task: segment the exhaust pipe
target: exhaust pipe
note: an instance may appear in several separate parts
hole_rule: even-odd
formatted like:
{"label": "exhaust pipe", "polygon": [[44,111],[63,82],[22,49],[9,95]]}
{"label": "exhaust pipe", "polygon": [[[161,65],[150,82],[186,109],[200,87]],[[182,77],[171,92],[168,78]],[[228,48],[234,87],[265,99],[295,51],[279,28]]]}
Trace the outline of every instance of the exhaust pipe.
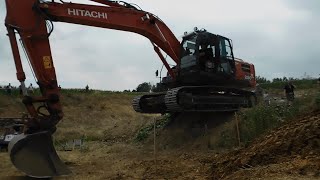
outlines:
{"label": "exhaust pipe", "polygon": [[61,161],[54,148],[51,133],[45,131],[32,134],[21,134],[13,138],[10,142],[8,146],[8,150],[10,155],[11,162],[17,169],[23,172],[28,176],[38,178],[48,178],[56,176],[61,176],[70,174],[71,172],[65,164]]}

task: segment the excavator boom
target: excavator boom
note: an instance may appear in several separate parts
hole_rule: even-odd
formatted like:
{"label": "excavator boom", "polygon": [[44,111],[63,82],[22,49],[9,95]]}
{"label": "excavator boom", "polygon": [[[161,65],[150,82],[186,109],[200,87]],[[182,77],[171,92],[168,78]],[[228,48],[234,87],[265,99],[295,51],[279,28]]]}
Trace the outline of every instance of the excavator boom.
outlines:
{"label": "excavator boom", "polygon": [[[171,76],[174,78],[175,74],[163,56],[160,50],[161,49],[166,53],[177,63],[179,63],[180,44],[169,28],[157,17],[151,13],[139,9],[127,3],[120,3],[112,1],[93,0],[94,2],[101,3],[102,6],[71,3],[46,2],[38,0],[6,0],[7,15],[5,21],[17,72],[17,78],[20,82],[24,93],[23,102],[31,116],[25,124],[26,130],[24,134],[12,141],[9,150],[13,164],[28,175],[36,177],[56,176],[70,173],[57,156],[52,143],[51,134],[55,132],[55,126],[63,117],[63,113],[60,101],[60,90],[58,87],[54,64],[52,57],[49,39],[54,27],[53,22],[63,22],[118,30],[134,32],[148,38]],[[24,82],[26,78],[23,69],[16,37],[16,33],[19,33],[22,45],[26,52],[37,80],[42,96],[37,97],[28,95],[26,91]],[[28,157],[30,161],[23,161],[24,157]],[[39,171],[40,167],[46,168]],[[40,104],[38,107],[34,104]]]}

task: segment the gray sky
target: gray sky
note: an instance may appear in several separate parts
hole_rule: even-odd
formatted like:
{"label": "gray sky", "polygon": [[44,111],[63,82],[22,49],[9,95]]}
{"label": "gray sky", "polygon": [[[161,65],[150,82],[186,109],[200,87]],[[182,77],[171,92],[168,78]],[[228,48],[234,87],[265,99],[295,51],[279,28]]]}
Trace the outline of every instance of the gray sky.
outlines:
{"label": "gray sky", "polygon": [[[320,25],[319,21],[320,15],[320,0],[314,0],[216,0],[209,0],[187,1],[177,0],[173,1],[167,0],[158,1],[138,0],[131,0],[127,2],[137,3],[142,9],[153,13],[161,18],[179,39],[185,31],[191,31],[193,27],[204,28],[213,33],[223,35],[233,40],[235,56],[255,64],[256,74],[271,79],[277,77],[301,77],[306,72],[309,76],[318,77],[320,64],[319,58],[320,54]],[[149,40],[142,36],[127,32],[62,23],[55,23],[55,29],[50,38],[51,48],[59,84],[63,87],[70,88],[83,88],[86,84],[95,89],[115,90],[134,89],[141,82],[159,82],[153,73],[162,67],[162,63],[154,51]],[[0,84],[12,83],[17,86],[16,74],[10,47],[4,24],[5,12],[4,1],[0,1]],[[21,50],[21,55],[24,60],[24,67],[27,77],[27,83],[34,82],[33,76]],[[88,3],[86,0],[77,0],[72,2]]]}

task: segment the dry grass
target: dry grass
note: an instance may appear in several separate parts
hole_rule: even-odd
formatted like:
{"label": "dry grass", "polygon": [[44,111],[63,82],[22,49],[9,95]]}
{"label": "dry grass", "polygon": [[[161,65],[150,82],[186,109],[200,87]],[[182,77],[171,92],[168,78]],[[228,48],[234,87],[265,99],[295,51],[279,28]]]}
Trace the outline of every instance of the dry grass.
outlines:
{"label": "dry grass", "polygon": [[131,95],[115,93],[88,93],[90,94],[81,93],[79,94],[66,94],[62,96],[62,100],[64,107],[65,116],[62,122],[58,125],[58,129],[54,137],[58,140],[64,140],[78,138],[83,136],[90,140],[103,140],[113,138],[130,138],[143,126],[147,123],[152,121],[153,115],[147,115],[136,113],[132,108],[131,103],[133,96]]}
{"label": "dry grass", "polygon": [[[116,137],[129,138],[135,134],[140,128],[153,119],[154,115],[145,115],[137,113],[132,109],[131,102],[134,95],[132,94],[126,94],[95,91],[88,93],[67,91],[62,93],[62,97],[61,101],[65,115],[64,119],[58,124],[58,129],[54,136],[57,141],[65,141],[71,139],[80,138],[84,136],[90,140],[102,140]],[[26,111],[18,96],[8,96],[4,94],[0,94],[0,117],[19,117],[22,113]]]}
{"label": "dry grass", "polygon": [[[78,92],[65,92],[62,93],[62,102],[64,109],[65,117],[58,125],[58,129],[54,136],[56,141],[62,142],[67,140],[78,139],[84,136],[89,140],[85,142],[86,150],[62,151],[57,151],[61,158],[69,167],[73,172],[72,176],[57,178],[54,179],[206,179],[211,173],[210,169],[212,164],[218,156],[217,145],[226,139],[221,138],[226,130],[234,131],[234,127],[233,114],[207,114],[203,115],[193,114],[185,114],[180,116],[173,122],[164,128],[157,131],[157,164],[154,164],[153,145],[153,140],[150,136],[147,141],[139,143],[134,142],[135,135],[140,129],[149,125],[153,122],[155,115],[144,115],[134,112],[131,106],[131,101],[134,95],[132,94],[127,94],[104,92],[92,92],[88,93]],[[18,97],[10,97],[0,94],[0,116],[14,116],[25,110]],[[7,153],[0,153],[0,179],[25,179],[22,173],[17,171],[11,164]],[[281,173],[278,167],[277,171],[273,171],[263,176],[259,174],[254,177],[249,173],[236,177],[243,177],[248,180],[251,177],[264,179],[275,173],[281,179],[293,177],[285,173]],[[230,138],[235,138],[235,134],[229,134]]]}

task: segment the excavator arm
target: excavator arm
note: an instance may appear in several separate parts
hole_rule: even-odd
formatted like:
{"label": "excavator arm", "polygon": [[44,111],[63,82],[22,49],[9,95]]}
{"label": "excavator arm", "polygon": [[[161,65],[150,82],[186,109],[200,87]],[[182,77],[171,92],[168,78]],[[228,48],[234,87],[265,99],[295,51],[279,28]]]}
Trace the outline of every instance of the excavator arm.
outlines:
{"label": "excavator arm", "polygon": [[53,26],[52,22],[55,21],[85,25],[132,32],[140,34],[150,39],[154,49],[167,69],[171,77],[175,78],[175,74],[161,53],[160,48],[165,52],[178,64],[179,62],[180,43],[167,26],[158,18],[154,15],[145,11],[139,10],[133,6],[126,3],[122,4],[113,1],[93,0],[93,1],[104,4],[103,6],[89,5],[71,3],[41,2],[37,0],[27,0],[23,1],[15,0],[6,0],[7,11],[7,15],[5,23],[7,27],[16,66],[18,80],[23,83],[25,79],[15,35],[15,30],[20,35],[22,43],[26,51],[36,77],[43,96],[38,98],[34,97],[26,96],[23,101],[32,117],[40,119],[39,114],[32,104],[35,102],[46,102],[45,108],[49,111],[49,116],[44,116],[44,120],[39,120],[29,127],[35,127],[35,123],[42,129],[52,128],[63,116],[59,100],[59,88],[58,88],[54,65],[52,58],[49,41],[49,37],[53,30]]}
{"label": "excavator arm", "polygon": [[[16,167],[31,176],[41,177],[52,176],[67,174],[68,172],[60,161],[52,145],[51,134],[55,132],[55,126],[63,117],[63,113],[60,101],[60,90],[58,86],[55,70],[50,48],[49,37],[53,30],[54,26],[52,22],[64,22],[111,29],[133,32],[146,37],[150,40],[156,52],[167,69],[171,77],[175,79],[175,74],[165,59],[160,50],[161,49],[173,59],[178,65],[180,54],[180,43],[163,21],[151,13],[141,10],[127,3],[103,0],[91,0],[97,3],[101,3],[102,6],[71,3],[57,2],[52,1],[48,2],[37,0],[6,0],[7,15],[5,20],[5,24],[7,28],[17,73],[17,79],[20,81],[24,96],[23,101],[30,115],[26,123],[26,131],[23,136],[14,141],[15,144],[11,145],[11,160]],[[26,93],[24,81],[26,77],[23,69],[16,37],[17,32],[20,36],[22,45],[25,50],[33,70],[42,95],[40,97],[30,96]],[[38,164],[33,164],[34,167],[46,166],[45,170],[36,170],[24,161],[24,156],[44,156],[41,158],[31,160],[34,162],[42,162]],[[45,157],[51,157],[51,162],[47,166]],[[44,141],[46,141],[48,148],[37,148],[44,145]],[[42,104],[36,108],[35,103]],[[38,152],[33,154],[29,152]]]}

